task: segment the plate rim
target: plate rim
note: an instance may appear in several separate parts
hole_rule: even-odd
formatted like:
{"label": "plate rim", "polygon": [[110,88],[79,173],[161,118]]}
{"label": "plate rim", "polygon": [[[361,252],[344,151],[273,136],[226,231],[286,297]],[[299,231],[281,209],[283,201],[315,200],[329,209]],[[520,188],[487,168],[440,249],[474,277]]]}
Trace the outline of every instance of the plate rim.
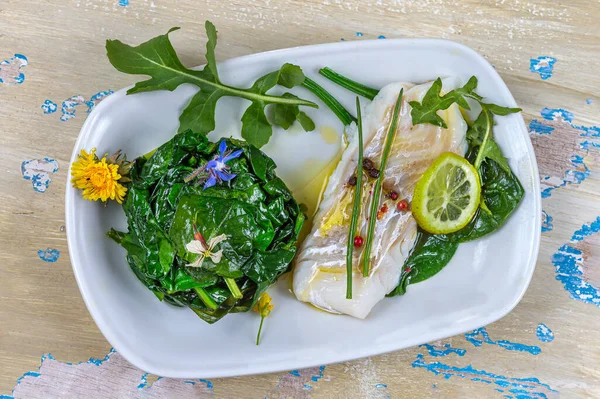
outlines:
{"label": "plate rim", "polygon": [[[117,352],[132,364],[146,372],[170,378],[218,378],[262,374],[323,365],[324,362],[306,360],[295,362],[293,367],[283,363],[257,364],[250,368],[236,365],[214,372],[192,368],[172,370],[149,362],[126,345],[121,343],[114,333],[114,328],[109,325],[94,304],[90,293],[85,288],[80,267],[76,265],[81,263],[76,244],[77,239],[71,232],[75,231],[74,215],[70,214],[74,208],[75,189],[71,187],[71,166],[77,157],[78,150],[91,133],[94,121],[101,111],[118,98],[132,85],[119,90],[104,100],[94,108],[83,124],[74,145],[69,163],[65,194],[65,219],[69,257],[78,287],[90,315],[105,338]],[[527,260],[528,273],[522,284],[518,293],[504,306],[479,319],[474,320],[459,327],[447,327],[442,334],[431,333],[414,336],[397,345],[373,345],[356,348],[351,354],[338,356],[333,362],[327,360],[327,364],[333,364],[405,349],[421,344],[454,336],[497,321],[511,312],[522,299],[529,286],[534,273],[540,248],[541,234],[541,201],[539,172],[535,154],[522,113],[517,115],[521,135],[525,136],[525,141],[529,161],[527,167],[532,171],[535,219],[534,224],[535,229]],[[250,61],[261,57],[308,50],[324,50],[342,47],[358,49],[384,47],[396,43],[438,45],[445,47],[452,47],[480,61],[494,78],[510,100],[508,105],[512,107],[517,106],[514,97],[496,70],[482,55],[466,45],[447,39],[419,38],[398,38],[398,39],[347,41],[290,47],[245,55],[220,62],[218,66]]]}

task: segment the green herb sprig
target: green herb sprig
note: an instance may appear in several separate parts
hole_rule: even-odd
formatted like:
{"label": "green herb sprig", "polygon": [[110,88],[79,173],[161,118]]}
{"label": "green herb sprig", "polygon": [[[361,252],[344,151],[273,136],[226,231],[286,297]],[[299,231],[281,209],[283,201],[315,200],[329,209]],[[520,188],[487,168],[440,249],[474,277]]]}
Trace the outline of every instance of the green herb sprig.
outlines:
{"label": "green herb sprig", "polygon": [[369,87],[363,84],[359,83],[344,76],[336,72],[329,67],[325,67],[321,69],[320,68],[319,73],[331,81],[345,88],[354,93],[367,98],[372,101],[378,93],[379,90]]}
{"label": "green herb sprig", "polygon": [[119,71],[130,74],[149,75],[150,79],[136,83],[134,87],[128,90],[127,94],[159,90],[173,91],[181,84],[190,83],[199,87],[200,91],[194,95],[179,117],[180,125],[178,131],[183,132],[190,129],[199,134],[207,134],[215,129],[215,111],[218,100],[226,96],[240,97],[251,101],[251,105],[247,108],[242,117],[242,127],[241,134],[244,139],[259,148],[268,142],[272,134],[272,127],[265,114],[265,107],[270,104],[275,104],[274,115],[274,123],[283,127],[291,125],[297,119],[306,130],[314,129],[314,124],[305,113],[299,111],[299,106],[318,108],[315,103],[297,97],[290,93],[279,96],[266,94],[274,86],[279,85],[290,88],[303,84],[305,77],[300,67],[290,64],[283,65],[280,70],[272,72],[260,78],[249,88],[240,88],[224,84],[219,77],[216,64],[215,49],[217,42],[217,32],[215,26],[207,20],[205,26],[207,38],[206,53],[207,65],[201,70],[188,69],[180,61],[167,35],[180,28],[172,28],[167,32],[135,47],[125,44],[118,40],[107,40],[106,45],[107,55],[112,65]]}
{"label": "green herb sprig", "polygon": [[324,102],[327,107],[332,111],[345,126],[349,125],[353,122],[357,122],[357,119],[345,109],[341,103],[321,86],[313,80],[307,77],[306,76],[302,86],[310,91],[317,96],[320,100]]}
{"label": "green herb sprig", "polygon": [[363,148],[364,146],[363,141],[362,118],[359,98],[357,96],[356,100],[358,133],[358,156],[356,180],[356,187],[354,195],[352,214],[348,237],[346,262],[347,270],[347,282],[346,299],[352,299],[353,267],[353,255],[354,237],[356,232],[356,228],[360,212],[362,201],[362,178]]}
{"label": "green herb sprig", "polygon": [[366,243],[363,255],[363,266],[362,273],[365,277],[369,275],[370,257],[374,235],[377,213],[381,191],[381,187],[384,177],[385,168],[391,147],[394,140],[402,103],[403,89],[401,89],[399,93],[393,113],[391,122],[387,133],[380,164],[380,173],[376,180],[373,190],[373,197],[371,205]]}

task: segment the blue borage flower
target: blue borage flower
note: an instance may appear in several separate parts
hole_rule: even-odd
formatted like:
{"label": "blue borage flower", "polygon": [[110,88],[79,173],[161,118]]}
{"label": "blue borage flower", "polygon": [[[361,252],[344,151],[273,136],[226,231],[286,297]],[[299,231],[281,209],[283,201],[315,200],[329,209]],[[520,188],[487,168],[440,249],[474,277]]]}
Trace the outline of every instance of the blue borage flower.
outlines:
{"label": "blue borage flower", "polygon": [[241,150],[231,151],[233,150],[227,150],[226,143],[223,139],[219,145],[219,155],[215,156],[215,158],[206,164],[205,169],[210,175],[205,183],[203,190],[213,186],[215,186],[218,182],[229,181],[236,177],[236,174],[228,172],[229,166],[225,164],[231,160],[239,157],[243,151]]}

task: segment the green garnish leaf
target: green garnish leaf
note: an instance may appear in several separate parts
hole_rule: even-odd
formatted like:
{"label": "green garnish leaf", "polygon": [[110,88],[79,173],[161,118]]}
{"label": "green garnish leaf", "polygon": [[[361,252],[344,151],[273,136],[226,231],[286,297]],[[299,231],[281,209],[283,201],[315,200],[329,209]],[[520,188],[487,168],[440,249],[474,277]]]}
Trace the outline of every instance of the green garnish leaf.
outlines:
{"label": "green garnish leaf", "polygon": [[484,107],[491,112],[496,115],[501,116],[505,116],[513,113],[517,113],[522,111],[522,109],[520,108],[514,108],[499,106],[499,105],[480,102],[481,106]]}
{"label": "green garnish leaf", "polygon": [[440,95],[442,87],[442,81],[439,77],[435,80],[430,88],[426,93],[421,102],[413,101],[409,102],[412,108],[411,113],[412,121],[413,125],[428,123],[441,127],[448,128],[445,122],[437,113],[437,111],[447,109],[454,103],[468,110],[470,109],[465,97],[471,97],[477,99],[482,99],[473,91],[477,86],[477,78],[473,75],[464,86],[451,91],[442,96]]}
{"label": "green garnish leaf", "polygon": [[[274,106],[274,123],[280,126],[286,130],[290,128],[295,121],[299,122],[305,131],[311,131],[315,129],[315,124],[304,112],[300,111],[298,105],[276,104]],[[281,97],[294,99],[298,99],[298,97],[290,93],[284,93]]]}
{"label": "green garnish leaf", "polygon": [[305,131],[313,131],[316,127],[314,122],[307,114],[302,111],[300,111],[297,116],[298,121]]}
{"label": "green garnish leaf", "polygon": [[255,146],[260,147],[268,142],[272,134],[272,127],[265,115],[265,107],[269,104],[276,104],[297,109],[301,106],[317,107],[315,103],[292,96],[274,96],[266,93],[276,85],[281,85],[290,88],[303,84],[305,77],[300,67],[290,64],[283,65],[281,69],[266,75],[256,81],[252,88],[237,88],[222,83],[218,75],[215,53],[217,41],[217,30],[211,22],[206,21],[205,26],[207,36],[206,55],[207,65],[201,70],[188,69],[180,61],[169,39],[168,34],[180,28],[172,28],[167,32],[135,47],[125,44],[118,40],[106,40],[107,55],[112,65],[119,71],[130,74],[147,75],[151,78],[137,83],[134,87],[128,90],[127,94],[158,90],[175,90],[180,84],[189,83],[199,86],[200,90],[192,99],[180,116],[179,133],[190,129],[197,133],[206,135],[215,128],[215,111],[218,100],[225,96],[241,97],[252,102],[242,119],[242,137]]}

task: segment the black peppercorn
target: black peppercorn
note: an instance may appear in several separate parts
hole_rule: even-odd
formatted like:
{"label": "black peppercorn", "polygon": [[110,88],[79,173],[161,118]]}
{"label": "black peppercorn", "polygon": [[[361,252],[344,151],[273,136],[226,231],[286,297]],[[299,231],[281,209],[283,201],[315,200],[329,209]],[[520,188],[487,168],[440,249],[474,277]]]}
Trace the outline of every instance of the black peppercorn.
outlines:
{"label": "black peppercorn", "polygon": [[371,178],[378,178],[380,173],[380,171],[376,169],[372,169],[368,170],[368,173]]}
{"label": "black peppercorn", "polygon": [[348,185],[351,186],[355,186],[357,183],[357,177],[353,175],[354,176],[351,176],[348,180]]}
{"label": "black peppercorn", "polygon": [[374,164],[373,163],[370,159],[366,158],[363,161],[363,165],[362,163],[363,169],[364,169],[368,171],[374,168]]}

